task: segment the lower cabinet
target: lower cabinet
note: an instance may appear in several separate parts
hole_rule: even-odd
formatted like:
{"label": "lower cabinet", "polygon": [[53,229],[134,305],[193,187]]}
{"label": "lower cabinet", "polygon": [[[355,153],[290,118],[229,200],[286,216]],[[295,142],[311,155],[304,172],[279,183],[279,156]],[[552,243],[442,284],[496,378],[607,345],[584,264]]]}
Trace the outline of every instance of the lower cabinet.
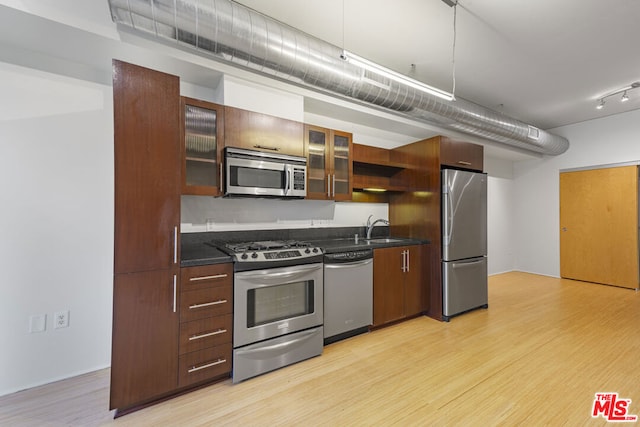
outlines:
{"label": "lower cabinet", "polygon": [[113,331],[110,398],[111,408],[123,409],[142,404],[171,392],[177,388],[178,355],[178,338],[179,316],[176,304],[177,290],[174,286],[177,276],[170,270],[156,271],[114,275]]}
{"label": "lower cabinet", "polygon": [[428,257],[427,248],[423,245],[408,246],[374,249],[374,327],[379,326],[423,313],[428,309],[428,282],[426,278],[426,267],[425,261]]}
{"label": "lower cabinet", "polygon": [[232,322],[233,268],[231,263],[168,270],[116,275],[114,281],[113,340],[111,378],[111,406],[118,409],[119,414],[127,413],[136,408],[180,391],[189,386],[229,377],[232,369]]}
{"label": "lower cabinet", "polygon": [[182,387],[230,375],[232,367],[232,340],[233,286],[232,282],[233,272],[232,263],[183,268],[181,270],[181,286],[179,352],[179,363],[178,386]]}

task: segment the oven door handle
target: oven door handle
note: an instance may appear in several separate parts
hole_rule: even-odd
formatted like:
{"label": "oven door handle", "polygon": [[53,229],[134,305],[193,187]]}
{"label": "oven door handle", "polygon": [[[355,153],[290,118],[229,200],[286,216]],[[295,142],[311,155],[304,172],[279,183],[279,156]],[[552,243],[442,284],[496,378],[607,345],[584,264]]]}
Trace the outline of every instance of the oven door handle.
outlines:
{"label": "oven door handle", "polygon": [[296,338],[286,340],[270,345],[264,346],[262,343],[255,346],[249,346],[246,348],[235,349],[236,356],[257,355],[255,354],[266,355],[272,357],[280,355],[289,347],[295,346],[299,343],[309,339],[320,332],[320,329],[313,329],[308,331],[298,332]]}
{"label": "oven door handle", "polygon": [[322,265],[315,264],[310,267],[295,266],[295,270],[273,273],[268,270],[264,270],[264,272],[257,274],[254,272],[250,272],[236,273],[236,279],[241,279],[249,281],[255,281],[259,283],[264,283],[265,280],[275,280],[280,281],[284,279],[295,279],[308,274],[311,272],[322,269]]}

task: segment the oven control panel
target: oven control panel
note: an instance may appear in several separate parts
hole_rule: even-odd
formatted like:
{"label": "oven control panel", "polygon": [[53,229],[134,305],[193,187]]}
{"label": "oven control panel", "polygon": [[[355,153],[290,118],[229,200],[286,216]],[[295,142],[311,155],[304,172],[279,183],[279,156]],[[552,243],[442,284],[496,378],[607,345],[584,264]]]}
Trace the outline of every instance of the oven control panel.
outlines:
{"label": "oven control panel", "polygon": [[241,262],[260,262],[290,259],[299,259],[314,256],[321,255],[322,253],[320,249],[316,247],[308,247],[303,249],[278,250],[274,251],[248,251],[236,255],[237,260]]}

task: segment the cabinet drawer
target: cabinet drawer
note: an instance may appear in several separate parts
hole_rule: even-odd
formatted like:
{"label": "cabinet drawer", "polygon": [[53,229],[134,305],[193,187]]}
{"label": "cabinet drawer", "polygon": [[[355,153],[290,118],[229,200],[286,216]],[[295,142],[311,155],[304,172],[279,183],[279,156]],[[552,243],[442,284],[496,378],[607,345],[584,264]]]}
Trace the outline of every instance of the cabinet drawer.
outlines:
{"label": "cabinet drawer", "polygon": [[187,292],[207,288],[219,286],[232,285],[233,271],[232,263],[226,263],[222,264],[210,265],[181,268],[181,288],[182,292]]}
{"label": "cabinet drawer", "polygon": [[232,343],[232,314],[213,317],[181,323],[180,328],[180,336],[179,351],[181,355],[187,353],[207,348],[226,343]]}
{"label": "cabinet drawer", "polygon": [[193,352],[180,356],[179,361],[179,372],[178,385],[181,387],[193,384],[223,375],[231,372],[232,343],[228,343],[203,350]]}
{"label": "cabinet drawer", "polygon": [[232,286],[224,286],[204,289],[181,293],[180,314],[180,319],[182,322],[227,314],[232,313]]}

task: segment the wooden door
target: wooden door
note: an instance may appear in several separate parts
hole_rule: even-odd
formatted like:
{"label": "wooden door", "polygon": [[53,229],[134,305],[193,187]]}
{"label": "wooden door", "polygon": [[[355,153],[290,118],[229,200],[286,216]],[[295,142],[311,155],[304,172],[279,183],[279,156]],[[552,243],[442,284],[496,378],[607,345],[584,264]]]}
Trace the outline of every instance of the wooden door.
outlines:
{"label": "wooden door", "polygon": [[638,166],[624,166],[580,171],[564,172],[560,174],[560,256],[561,276],[566,278],[638,289],[639,278],[638,253]]}
{"label": "wooden door", "polygon": [[114,104],[115,221],[114,273],[127,273],[171,268],[175,266],[177,260],[180,214],[180,114],[179,77],[114,60],[113,94]]}
{"label": "wooden door", "polygon": [[408,253],[407,258],[407,270],[404,275],[405,303],[405,316],[413,316],[425,312],[428,308],[428,283],[426,279],[426,273],[428,270],[428,247],[425,245],[416,245],[406,249]]}
{"label": "wooden door", "polygon": [[174,390],[178,384],[178,338],[179,330],[178,307],[178,278],[169,270],[116,275],[114,280],[112,349],[110,399],[110,408],[127,408],[161,396]]}
{"label": "wooden door", "polygon": [[299,122],[241,109],[225,106],[224,117],[224,145],[234,147],[288,155],[304,156],[304,125]]}
{"label": "wooden door", "polygon": [[331,147],[331,167],[332,181],[331,185],[332,191],[332,198],[337,201],[351,200],[352,196],[352,181],[353,177],[352,160],[352,134],[339,131],[331,131],[332,142]]}
{"label": "wooden door", "polygon": [[408,247],[394,247],[390,248],[374,249],[374,326],[377,326],[404,318],[404,274],[402,270],[403,260],[403,252]]}
{"label": "wooden door", "polygon": [[189,98],[181,97],[181,148],[183,157],[182,172],[182,194],[216,196],[221,194],[223,185],[221,181],[222,173],[221,166],[222,148],[224,137],[224,107],[216,104]]}
{"label": "wooden door", "polygon": [[325,200],[330,198],[330,188],[328,183],[330,166],[329,162],[330,156],[329,144],[330,140],[330,130],[312,125],[305,125],[305,152],[307,160],[307,199]]}

